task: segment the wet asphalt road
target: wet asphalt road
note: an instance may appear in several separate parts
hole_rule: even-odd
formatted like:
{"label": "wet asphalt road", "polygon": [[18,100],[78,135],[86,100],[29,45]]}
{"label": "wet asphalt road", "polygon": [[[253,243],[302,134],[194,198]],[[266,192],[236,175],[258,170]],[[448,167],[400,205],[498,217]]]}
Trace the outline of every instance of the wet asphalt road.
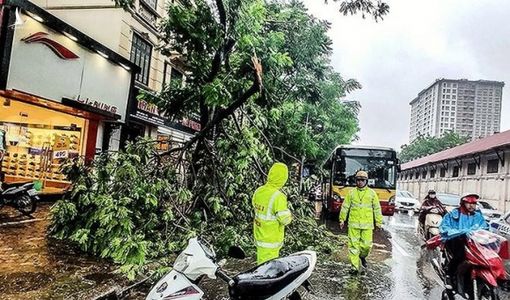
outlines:
{"label": "wet asphalt road", "polygon": [[434,272],[430,264],[425,256],[426,252],[420,248],[424,241],[416,234],[417,216],[404,213],[396,213],[394,217],[389,218],[385,228],[391,235],[392,251],[392,257],[389,263],[391,267],[391,272],[393,283],[392,292],[385,299],[397,300],[400,299],[441,299],[442,286],[438,276]]}
{"label": "wet asphalt road", "polygon": [[[12,225],[7,223],[26,220],[13,211],[5,208],[0,212],[0,299],[91,299],[100,292],[116,286],[124,286],[121,279],[111,273],[113,271],[110,265],[104,262],[87,256],[46,237],[48,222],[49,205],[41,205],[34,217],[42,221]],[[315,293],[311,295],[305,295],[304,299],[320,300],[329,299],[363,300],[440,299],[442,288],[438,278],[433,271],[420,246],[423,242],[416,233],[417,217],[398,213],[393,217],[385,219],[384,231],[377,231],[374,236],[374,248],[368,259],[369,267],[367,274],[359,276],[348,275],[349,266],[346,247],[337,251],[331,258],[320,260],[311,278]],[[205,280],[201,286],[206,293],[206,299],[225,299],[228,294],[225,284],[220,281]],[[232,261],[227,264],[227,271],[234,274],[254,264],[248,259],[243,261]],[[147,286],[126,297],[130,299],[143,299],[151,286]],[[332,231],[338,234],[338,222],[330,221],[326,224]],[[501,293],[501,300],[510,299],[509,294]]]}

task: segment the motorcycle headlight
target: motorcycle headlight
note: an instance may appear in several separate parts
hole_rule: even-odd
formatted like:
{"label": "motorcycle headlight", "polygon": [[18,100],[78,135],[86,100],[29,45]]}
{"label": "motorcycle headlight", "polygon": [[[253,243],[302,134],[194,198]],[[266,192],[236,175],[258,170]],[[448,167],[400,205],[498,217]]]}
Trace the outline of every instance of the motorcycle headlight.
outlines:
{"label": "motorcycle headlight", "polygon": [[187,269],[190,263],[191,256],[183,252],[177,257],[177,258],[174,263],[174,265],[173,267],[176,271],[183,272]]}

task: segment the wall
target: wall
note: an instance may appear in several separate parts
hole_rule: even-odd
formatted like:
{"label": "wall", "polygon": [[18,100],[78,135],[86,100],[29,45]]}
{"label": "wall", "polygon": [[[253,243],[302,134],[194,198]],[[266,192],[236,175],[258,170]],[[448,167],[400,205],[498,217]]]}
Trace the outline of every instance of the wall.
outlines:
{"label": "wall", "polygon": [[[115,8],[113,0],[39,0],[35,3],[47,9],[53,14],[85,33],[124,57],[130,60],[131,46],[134,31],[144,37],[153,47],[150,69],[148,88],[157,91],[161,90],[163,79],[164,64],[166,57],[154,49],[159,45],[159,36],[156,28],[147,24],[139,11],[145,7],[141,5],[139,0],[135,1],[135,8],[131,11],[127,11],[121,8]],[[161,16],[166,15],[165,6],[167,1],[163,0],[157,0],[157,13]]]}
{"label": "wall", "polygon": [[[128,98],[131,82],[131,73],[122,67],[83,47],[69,38],[49,28],[29,17],[24,15],[25,22],[22,26],[16,27],[13,42],[7,85],[7,89],[18,90],[61,103],[62,98],[77,99],[88,99],[117,107],[115,113],[121,116],[121,120],[125,120]],[[57,42],[73,52],[79,58],[71,59],[63,59],[56,55],[48,45],[36,42],[28,43],[21,40],[38,32],[48,33],[46,38]]]}
{"label": "wall", "polygon": [[510,210],[510,149],[505,150],[505,162],[504,166],[499,165],[499,173],[487,174],[487,160],[497,158],[496,154],[492,153],[482,155],[480,168],[477,167],[475,175],[467,175],[467,164],[474,161],[472,159],[462,160],[462,167],[457,178],[452,177],[454,161],[448,162],[448,170],[444,178],[440,178],[439,168],[442,166],[438,164],[435,178],[430,178],[430,172],[428,172],[426,180],[421,178],[421,169],[419,179],[415,179],[413,169],[413,176],[411,180],[400,179],[398,182],[398,188],[404,190],[408,190],[420,199],[423,199],[429,189],[433,189],[441,193],[451,193],[461,195],[472,193],[479,194],[483,200],[485,200],[499,209],[505,211]]}

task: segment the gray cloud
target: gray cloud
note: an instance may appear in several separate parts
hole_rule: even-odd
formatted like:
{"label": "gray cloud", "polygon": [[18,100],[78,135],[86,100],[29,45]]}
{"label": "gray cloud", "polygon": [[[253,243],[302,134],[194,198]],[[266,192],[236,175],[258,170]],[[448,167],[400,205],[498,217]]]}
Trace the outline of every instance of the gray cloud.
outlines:
{"label": "gray cloud", "polygon": [[[359,144],[391,146],[397,148],[401,145],[408,142],[410,109],[408,104],[420,90],[432,83],[437,78],[459,78],[499,80],[510,84],[510,62],[508,51],[510,44],[510,0],[389,0],[390,14],[381,22],[377,23],[370,19],[363,20],[360,16],[343,16],[336,11],[336,7],[332,1],[328,6],[319,0],[305,0],[305,4],[309,7],[311,13],[320,18],[329,20],[332,24],[330,35],[334,43],[333,66],[346,78],[350,77],[358,79],[363,85],[363,89],[348,96],[350,99],[359,100],[363,106],[360,116],[361,130]],[[510,129],[510,105],[507,85],[503,91],[502,130]]]}

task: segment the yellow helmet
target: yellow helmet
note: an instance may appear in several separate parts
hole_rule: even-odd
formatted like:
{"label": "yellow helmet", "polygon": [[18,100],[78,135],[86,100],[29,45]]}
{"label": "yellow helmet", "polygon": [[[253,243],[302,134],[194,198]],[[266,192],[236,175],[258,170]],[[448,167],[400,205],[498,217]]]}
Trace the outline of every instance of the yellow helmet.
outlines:
{"label": "yellow helmet", "polygon": [[357,172],[355,176],[356,179],[368,179],[368,175],[367,172],[361,170]]}

